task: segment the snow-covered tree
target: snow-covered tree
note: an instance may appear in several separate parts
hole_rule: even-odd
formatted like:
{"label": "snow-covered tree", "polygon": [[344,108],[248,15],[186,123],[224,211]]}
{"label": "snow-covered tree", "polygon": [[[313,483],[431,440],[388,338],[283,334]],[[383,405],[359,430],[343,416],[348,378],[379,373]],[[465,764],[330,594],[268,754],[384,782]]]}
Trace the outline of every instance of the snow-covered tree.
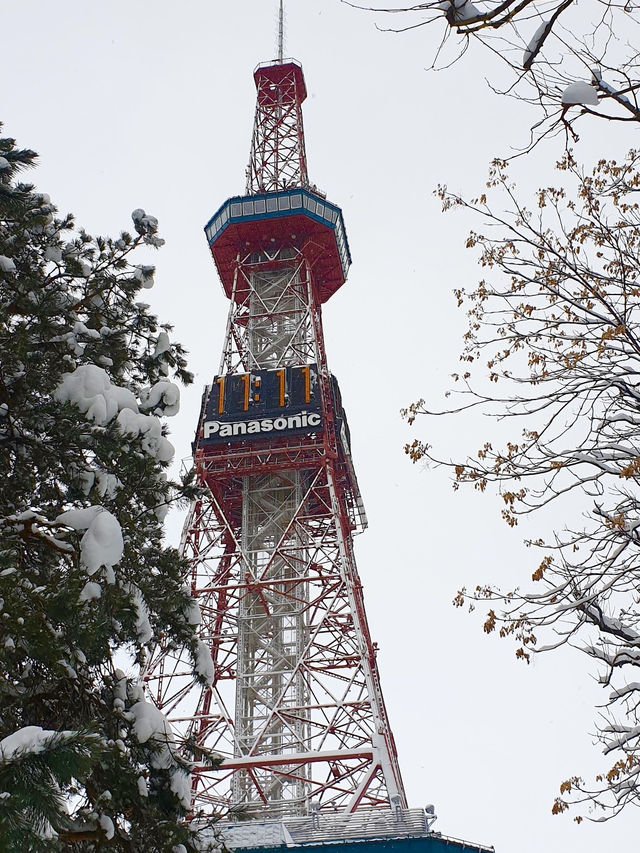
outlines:
{"label": "snow-covered tree", "polygon": [[406,446],[411,458],[450,466],[456,488],[468,485],[483,493],[498,489],[502,517],[511,528],[526,516],[542,525],[528,541],[531,558],[514,567],[513,587],[506,591],[484,584],[457,594],[456,605],[485,603],[484,631],[515,640],[517,657],[523,661],[568,644],[581,649],[590,658],[604,692],[595,723],[600,744],[609,761],[591,784],[576,775],[563,783],[553,811],[562,813],[570,804],[587,803],[591,819],[607,819],[629,805],[640,805],[640,281],[640,206],[636,198],[640,184],[640,152],[632,151],[624,161],[600,161],[591,172],[584,172],[568,154],[559,164],[561,187],[540,189],[532,209],[523,205],[503,163],[495,162],[486,193],[471,202],[441,189],[445,209],[465,209],[483,220],[482,229],[471,233],[466,245],[479,253],[485,276],[474,289],[456,291],[459,304],[468,308],[469,324],[453,391],[457,403],[446,413],[435,412],[432,405],[421,400],[404,412],[411,422],[423,415],[448,414],[462,420],[478,410],[501,420],[501,439],[485,434],[474,454],[448,459],[419,439]]}
{"label": "snow-covered tree", "polygon": [[[598,118],[613,122],[640,122],[640,51],[637,46],[640,24],[640,11],[633,3],[617,3],[612,0],[544,0],[436,0],[415,4],[372,5],[358,0],[341,0],[347,5],[381,13],[386,19],[381,28],[399,33],[431,25],[439,27],[441,41],[427,60],[433,69],[443,69],[465,56],[465,61],[479,63],[477,48],[487,52],[501,64],[501,68],[483,63],[483,75],[488,73],[491,89],[507,97],[516,97],[531,104],[535,111],[528,147],[533,147],[542,137],[564,134],[569,142],[577,139],[575,126],[581,118]],[[465,90],[461,87],[452,93],[452,105],[464,110]]]}
{"label": "snow-covered tree", "polygon": [[34,163],[35,153],[18,149],[13,140],[0,136],[0,849],[11,851],[89,851],[104,847],[125,851],[162,851],[207,849],[185,822],[190,796],[189,758],[175,749],[171,729],[161,711],[147,701],[135,675],[150,645],[159,640],[199,652],[193,628],[199,617],[181,581],[184,569],[179,553],[162,543],[162,521],[171,502],[193,496],[192,481],[168,482],[166,469],[174,453],[162,418],[179,411],[179,387],[172,381],[191,382],[182,350],[137,294],[153,285],[154,267],[133,262],[136,250],[148,252],[162,244],[155,219],[139,209],[132,214],[135,234],[122,232],[117,239],[93,237],[75,226],[71,215],[59,218],[50,198],[19,180],[21,170]]}

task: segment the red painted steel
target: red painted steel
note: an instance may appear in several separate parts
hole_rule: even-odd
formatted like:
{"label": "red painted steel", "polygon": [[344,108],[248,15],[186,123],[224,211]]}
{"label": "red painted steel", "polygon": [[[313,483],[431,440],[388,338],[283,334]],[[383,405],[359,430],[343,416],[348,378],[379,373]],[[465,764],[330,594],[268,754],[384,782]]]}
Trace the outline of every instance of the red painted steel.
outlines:
{"label": "red painted steel", "polygon": [[292,59],[282,63],[276,62],[259,65],[254,74],[257,91],[257,102],[246,192],[254,194],[283,190],[293,187],[308,187],[308,178],[302,112],[302,104],[306,97],[306,88],[301,67]]}
{"label": "red painted steel", "polygon": [[317,289],[316,300],[321,304],[327,301],[345,281],[333,228],[301,213],[280,218],[258,219],[229,224],[210,247],[226,296],[240,301],[247,297],[249,286],[234,288],[237,257],[271,249],[275,243],[281,246],[288,244],[303,252],[315,267],[314,284]]}

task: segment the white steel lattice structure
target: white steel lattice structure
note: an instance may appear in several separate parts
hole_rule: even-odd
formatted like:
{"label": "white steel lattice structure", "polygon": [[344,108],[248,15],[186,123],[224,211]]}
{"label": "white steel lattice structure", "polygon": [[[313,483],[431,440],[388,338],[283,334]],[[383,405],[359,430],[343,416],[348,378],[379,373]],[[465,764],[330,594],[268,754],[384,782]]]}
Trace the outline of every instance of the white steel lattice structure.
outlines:
{"label": "white steel lattice structure", "polygon": [[[327,368],[320,307],[344,281],[350,261],[341,211],[308,186],[301,113],[305,89],[301,67],[291,60],[279,60],[255,70],[258,99],[249,173],[250,195],[227,200],[205,228],[230,306],[219,374],[205,391],[194,449],[194,462],[204,495],[192,505],[184,528],[182,548],[190,567],[187,581],[202,614],[201,639],[211,655],[213,682],[205,687],[194,681],[187,658],[170,648],[156,648],[145,674],[150,695],[184,737],[204,751],[193,777],[194,806],[250,819],[407,806],[394,744],[385,708],[353,550],[353,534],[367,524],[351,459],[349,432],[337,383]],[[206,754],[213,752],[225,758],[220,770],[207,769]]]}

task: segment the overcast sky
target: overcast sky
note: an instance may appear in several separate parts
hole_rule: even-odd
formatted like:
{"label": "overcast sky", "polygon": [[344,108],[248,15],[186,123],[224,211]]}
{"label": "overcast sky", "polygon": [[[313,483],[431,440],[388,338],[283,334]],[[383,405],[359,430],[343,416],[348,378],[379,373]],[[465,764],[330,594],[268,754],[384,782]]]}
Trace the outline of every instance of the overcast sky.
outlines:
{"label": "overcast sky", "polygon": [[[302,61],[309,94],[304,110],[310,178],[343,209],[354,262],[348,282],[323,309],[329,366],[339,379],[351,429],[354,460],[371,526],[355,544],[372,634],[379,647],[382,682],[411,806],[435,803],[440,832],[495,846],[500,853],[592,853],[629,846],[630,815],[605,825],[574,825],[568,817],[551,817],[550,809],[560,781],[575,773],[589,778],[604,765],[592,743],[594,705],[600,694],[583,656],[567,650],[525,666],[515,661],[513,645],[483,634],[481,614],[471,616],[450,606],[459,586],[494,581],[509,585],[527,580],[539,559],[520,545],[527,530],[505,526],[496,497],[454,494],[446,474],[410,465],[402,445],[416,433],[438,445],[474,451],[492,425],[453,421],[407,428],[398,410],[420,396],[437,407],[456,367],[465,320],[450,291],[480,277],[472,253],[463,249],[466,224],[461,215],[442,216],[431,192],[440,181],[471,194],[481,188],[490,158],[525,140],[531,117],[517,102],[491,95],[484,83],[488,57],[470,58],[439,75],[425,71],[440,33],[423,29],[401,36],[376,31],[373,18],[333,0],[288,0],[286,54]],[[167,246],[151,258],[158,268],[156,288],[145,297],[189,350],[196,381],[170,426],[179,457],[186,457],[196,424],[202,387],[218,370],[227,306],[201,229],[226,197],[243,193],[254,106],[253,67],[275,55],[276,0],[154,0],[111,0],[104,2],[21,0],[2,9],[4,75],[0,96],[5,132],[42,154],[34,182],[91,232],[110,235],[131,227],[130,212],[139,206],[157,217]],[[560,154],[556,148],[520,167],[525,182],[552,181],[549,165]],[[582,143],[585,152],[598,153],[611,143],[594,127]],[[182,519],[173,517],[169,534],[176,543]]]}

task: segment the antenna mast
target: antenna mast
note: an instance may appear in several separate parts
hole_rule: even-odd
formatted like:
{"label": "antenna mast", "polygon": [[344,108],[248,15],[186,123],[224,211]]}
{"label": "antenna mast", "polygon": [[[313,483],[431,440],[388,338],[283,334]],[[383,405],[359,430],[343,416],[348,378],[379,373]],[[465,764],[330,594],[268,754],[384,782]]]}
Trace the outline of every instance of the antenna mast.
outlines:
{"label": "antenna mast", "polygon": [[280,0],[279,11],[278,45],[278,59],[281,64],[283,62],[284,44],[284,21],[283,0]]}

